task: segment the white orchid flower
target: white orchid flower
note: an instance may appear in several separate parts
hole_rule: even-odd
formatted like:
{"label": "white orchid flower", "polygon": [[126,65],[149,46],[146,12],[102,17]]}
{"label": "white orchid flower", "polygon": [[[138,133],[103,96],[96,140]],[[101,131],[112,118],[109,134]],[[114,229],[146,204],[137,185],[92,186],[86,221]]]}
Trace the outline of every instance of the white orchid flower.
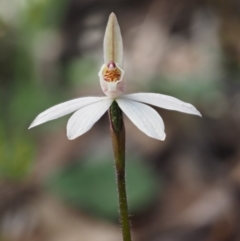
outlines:
{"label": "white orchid flower", "polygon": [[165,140],[164,124],[162,119],[158,113],[152,108],[145,104],[148,104],[170,110],[173,110],[195,115],[201,116],[200,112],[192,105],[184,102],[176,98],[166,95],[154,93],[138,93],[123,95],[125,89],[126,79],[124,78],[123,59],[123,47],[121,34],[117,19],[114,13],[111,13],[107,25],[104,40],[104,62],[98,74],[101,87],[106,96],[102,97],[84,97],[68,101],[57,105],[50,108],[38,115],[29,128],[31,128],[46,122],[63,116],[75,112],[68,121],[67,126],[67,133],[68,139],[72,140],[86,133],[101,117],[109,108],[114,101],[116,101],[121,109],[136,126],[143,132],[150,137],[160,140]]}

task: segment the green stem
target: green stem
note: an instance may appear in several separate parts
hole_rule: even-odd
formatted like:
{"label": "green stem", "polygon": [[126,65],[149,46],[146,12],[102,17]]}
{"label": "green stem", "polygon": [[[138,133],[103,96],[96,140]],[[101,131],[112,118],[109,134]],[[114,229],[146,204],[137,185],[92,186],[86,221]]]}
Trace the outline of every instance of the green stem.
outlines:
{"label": "green stem", "polygon": [[128,209],[126,190],[125,173],[125,129],[124,125],[122,112],[115,101],[114,101],[109,110],[109,114],[110,126],[114,155],[115,159],[116,173],[118,189],[119,204],[120,214],[120,220],[122,228],[123,241],[131,241],[130,222],[129,220]]}

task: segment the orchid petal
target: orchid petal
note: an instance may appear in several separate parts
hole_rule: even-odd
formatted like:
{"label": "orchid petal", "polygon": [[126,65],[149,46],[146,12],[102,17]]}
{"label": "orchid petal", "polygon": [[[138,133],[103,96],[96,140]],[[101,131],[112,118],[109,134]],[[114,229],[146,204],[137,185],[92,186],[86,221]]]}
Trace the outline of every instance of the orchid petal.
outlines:
{"label": "orchid petal", "polygon": [[123,63],[123,47],[122,38],[119,25],[115,14],[111,13],[107,24],[105,33],[103,46],[104,56],[104,63],[107,64],[112,61],[119,64],[121,67]]}
{"label": "orchid petal", "polygon": [[164,124],[162,119],[158,113],[152,108],[144,104],[129,100],[121,98],[116,100],[119,106],[122,110],[135,125],[143,132],[147,135],[151,137],[159,140],[163,140],[165,139]]}
{"label": "orchid petal", "polygon": [[106,99],[108,97],[82,97],[84,98],[80,98],[68,101],[54,106],[46,110],[38,115],[32,123],[29,128],[29,129],[36,126],[51,120],[56,119],[63,116],[71,113],[87,105],[89,105],[102,100]]}
{"label": "orchid petal", "polygon": [[200,112],[192,105],[188,103],[182,101],[178,99],[171,96],[161,94],[151,93],[134,93],[136,94],[131,94],[122,96],[122,98],[125,98],[130,100],[142,102],[148,104],[166,109],[178,111],[190,114],[198,115],[201,116]]}
{"label": "orchid petal", "polygon": [[82,108],[73,114],[69,120],[67,126],[67,133],[68,139],[72,140],[85,133],[89,130],[91,129],[91,128],[100,118],[107,110],[110,106],[113,100],[108,98],[101,101],[86,106]]}

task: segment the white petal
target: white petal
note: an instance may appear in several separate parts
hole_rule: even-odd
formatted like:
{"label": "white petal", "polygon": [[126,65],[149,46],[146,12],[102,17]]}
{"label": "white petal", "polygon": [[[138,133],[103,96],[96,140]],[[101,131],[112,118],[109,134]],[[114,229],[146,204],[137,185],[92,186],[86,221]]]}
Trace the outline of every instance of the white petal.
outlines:
{"label": "white petal", "polygon": [[151,93],[134,93],[136,94],[131,94],[122,96],[122,98],[126,98],[127,99],[141,102],[166,109],[178,111],[190,114],[198,115],[201,116],[200,112],[192,105],[188,103],[182,101],[178,99],[171,96],[161,94]]}
{"label": "white petal", "polygon": [[33,127],[41,124],[48,121],[58,118],[71,113],[87,105],[106,99],[106,97],[82,97],[84,98],[80,98],[68,101],[54,106],[46,110],[37,116],[30,126],[29,129]]}
{"label": "white petal", "polygon": [[164,124],[162,119],[158,113],[152,108],[144,104],[129,100],[121,98],[116,100],[119,106],[122,110],[135,125],[143,132],[147,135],[151,137],[156,139],[163,140],[165,139]]}
{"label": "white petal", "polygon": [[103,46],[104,54],[104,63],[107,64],[111,61],[117,63],[121,66],[122,66],[123,58],[123,46],[121,34],[118,22],[115,14],[111,13],[107,24],[105,33]]}
{"label": "white petal", "polygon": [[67,127],[67,133],[68,139],[72,140],[83,134],[89,130],[91,129],[91,128],[109,108],[113,100],[108,98],[93,104],[84,107],[79,110],[72,115],[68,122]]}

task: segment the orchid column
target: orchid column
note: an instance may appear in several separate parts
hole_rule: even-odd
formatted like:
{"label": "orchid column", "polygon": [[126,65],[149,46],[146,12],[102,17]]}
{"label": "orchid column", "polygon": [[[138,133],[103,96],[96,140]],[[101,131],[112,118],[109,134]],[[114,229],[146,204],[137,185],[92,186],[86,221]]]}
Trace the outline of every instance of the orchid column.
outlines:
{"label": "orchid column", "polygon": [[[99,73],[101,86],[105,94],[110,97],[115,98],[122,94],[124,90],[125,86],[124,73],[123,69],[121,69],[123,60],[123,48],[122,39],[119,26],[115,14],[112,13],[109,18],[109,20],[106,29],[104,40],[104,64]],[[130,225],[128,211],[127,197],[126,193],[125,170],[125,131],[123,119],[122,111],[119,107],[116,101],[114,101],[109,109],[109,114],[110,128],[112,140],[112,144],[114,153],[116,170],[116,174],[118,190],[119,204],[120,221],[122,226],[123,241],[131,241]]]}

